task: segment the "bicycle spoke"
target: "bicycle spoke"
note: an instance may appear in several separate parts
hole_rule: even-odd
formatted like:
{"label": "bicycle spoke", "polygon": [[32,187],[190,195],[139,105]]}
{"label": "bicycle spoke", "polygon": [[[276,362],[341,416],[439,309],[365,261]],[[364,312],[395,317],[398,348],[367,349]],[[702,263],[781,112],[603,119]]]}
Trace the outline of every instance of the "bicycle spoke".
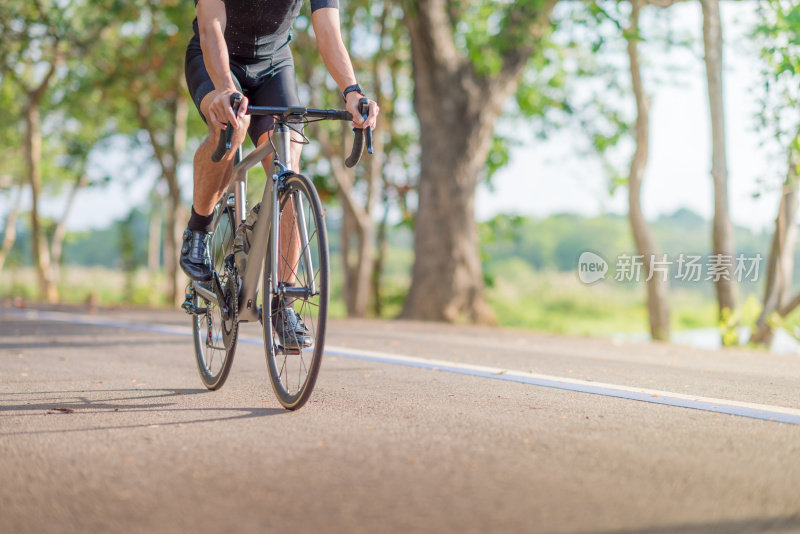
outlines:
{"label": "bicycle spoke", "polygon": [[[318,199],[312,204],[308,191],[314,189],[305,178],[294,176],[287,180],[287,188],[280,203],[281,217],[290,217],[281,224],[281,236],[286,240],[278,248],[278,276],[281,283],[292,282],[294,292],[284,295],[279,308],[270,314],[268,332],[272,337],[267,356],[275,391],[284,406],[291,409],[298,407],[308,398],[317,376],[324,343],[322,336],[327,307],[328,288],[327,273],[327,243]],[[309,292],[313,283],[315,289],[313,295]],[[304,292],[305,296],[296,296]],[[285,332],[278,331],[285,328]]]}

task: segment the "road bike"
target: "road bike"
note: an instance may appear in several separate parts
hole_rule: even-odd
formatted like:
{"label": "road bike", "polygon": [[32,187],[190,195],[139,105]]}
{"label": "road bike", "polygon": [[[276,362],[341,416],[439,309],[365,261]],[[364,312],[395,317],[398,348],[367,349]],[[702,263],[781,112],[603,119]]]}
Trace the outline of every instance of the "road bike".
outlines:
{"label": "road bike", "polygon": [[[241,147],[237,149],[229,188],[214,210],[214,227],[207,249],[214,274],[210,282],[189,282],[183,309],[192,316],[194,349],[201,380],[211,390],[219,389],[228,377],[236,348],[240,323],[260,321],[262,327],[269,378],[279,402],[288,410],[298,409],[309,399],[316,382],[323,354],[329,298],[329,252],[324,210],[312,181],[290,169],[290,146],[296,126],[319,120],[352,120],[352,115],[346,110],[248,106],[247,114],[274,116],[275,124],[268,142],[261,145],[242,158]],[[248,211],[246,206],[247,172],[272,152],[273,156],[273,175],[267,179],[261,202]],[[352,168],[360,160],[366,140],[368,152],[372,153],[371,129],[354,129],[354,145],[345,165]],[[231,147],[232,126],[229,122],[211,159],[219,162]],[[365,119],[368,111],[368,99],[361,99],[359,109]],[[236,114],[241,96],[233,95],[230,102]],[[262,298],[258,300],[259,284]]]}

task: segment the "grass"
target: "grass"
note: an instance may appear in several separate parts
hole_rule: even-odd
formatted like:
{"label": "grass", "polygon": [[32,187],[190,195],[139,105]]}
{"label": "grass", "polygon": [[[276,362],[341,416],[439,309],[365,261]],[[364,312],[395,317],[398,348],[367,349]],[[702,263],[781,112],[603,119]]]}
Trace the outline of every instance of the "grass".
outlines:
{"label": "grass", "polygon": [[[536,271],[527,263],[518,259],[505,260],[491,267],[493,283],[487,290],[488,299],[501,325],[584,336],[602,336],[618,333],[644,332],[649,329],[644,286],[626,287],[610,282],[602,282],[589,286],[582,284],[574,273]],[[678,330],[717,326],[715,302],[697,292],[684,289],[673,289],[670,294],[671,316],[671,329]]]}
{"label": "grass", "polygon": [[[161,307],[167,304],[164,276],[153,276],[142,269],[129,278],[123,272],[102,267],[79,267],[65,266],[61,268],[60,279],[57,285],[60,301],[69,304],[82,304],[90,302],[102,306],[114,306],[129,305],[145,307]],[[0,298],[21,298],[27,300],[35,300],[39,297],[37,278],[33,268],[21,268],[19,269],[4,269],[0,282]]]}
{"label": "grass", "polygon": [[[410,278],[408,273],[413,260],[413,251],[397,248],[391,248],[387,250],[385,261],[385,270],[382,280],[381,291],[382,295],[381,318],[390,319],[398,316],[402,310],[407,290],[410,284]],[[343,296],[342,256],[339,252],[331,251],[330,269],[332,282],[329,309],[329,316],[335,318],[346,318],[346,307]]]}
{"label": "grass", "polygon": [[[586,336],[605,336],[616,333],[639,333],[648,331],[644,284],[628,287],[607,280],[590,286],[583,285],[574,273],[538,271],[522,260],[513,258],[490,264],[486,269],[492,282],[487,289],[487,296],[500,325],[550,332]],[[124,273],[110,269],[65,266],[62,270],[59,291],[62,302],[73,304],[93,303],[102,306],[130,305],[148,307],[168,307],[163,276],[153,277],[141,270],[129,279]],[[694,289],[671,288],[670,297],[672,330],[678,330],[717,327],[716,304],[712,297]],[[381,317],[394,318],[400,313],[410,280],[408,272],[412,257],[412,251],[397,248],[389,250],[382,290],[384,298]],[[0,298],[19,297],[28,300],[36,300],[38,293],[35,273],[32,268],[7,269],[0,278]],[[347,316],[342,294],[341,256],[334,253],[331,258],[332,287],[329,313],[331,317],[339,318]],[[753,295],[745,299],[737,317],[741,324],[753,324],[761,306]],[[785,320],[793,326],[800,326],[800,311]]]}

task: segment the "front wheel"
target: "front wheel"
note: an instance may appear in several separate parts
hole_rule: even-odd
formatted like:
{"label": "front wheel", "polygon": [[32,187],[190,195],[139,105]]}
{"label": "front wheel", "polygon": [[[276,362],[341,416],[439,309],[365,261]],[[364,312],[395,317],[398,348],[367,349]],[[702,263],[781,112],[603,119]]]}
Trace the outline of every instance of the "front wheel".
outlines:
{"label": "front wheel", "polygon": [[[279,238],[277,272],[273,272],[271,237],[268,237],[263,278],[262,318],[266,356],[270,379],[276,396],[286,409],[293,410],[300,408],[310,397],[318,375],[323,354],[329,295],[329,256],[324,214],[317,191],[307,177],[297,174],[291,174],[284,178],[279,196]],[[271,293],[272,281],[277,278],[279,290],[277,294]]]}

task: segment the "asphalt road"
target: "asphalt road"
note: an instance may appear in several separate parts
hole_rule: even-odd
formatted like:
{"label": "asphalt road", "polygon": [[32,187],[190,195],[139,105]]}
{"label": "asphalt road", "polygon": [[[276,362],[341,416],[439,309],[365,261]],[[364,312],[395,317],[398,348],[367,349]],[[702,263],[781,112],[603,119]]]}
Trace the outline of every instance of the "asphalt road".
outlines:
{"label": "asphalt road", "polygon": [[[397,322],[334,321],[327,341],[333,352],[325,358],[315,393],[305,407],[293,414],[280,409],[268,383],[258,328],[248,326],[228,381],[218,393],[203,389],[196,370],[185,317],[182,313],[129,311],[90,316],[78,311],[45,315],[0,308],[0,532],[502,532],[658,533],[677,532],[800,532],[800,425],[768,420],[774,416],[800,423],[800,356],[782,356],[744,350],[708,351],[675,346],[626,344],[496,329]],[[175,326],[164,333],[148,331],[144,325]],[[727,406],[757,418],[720,413]],[[657,403],[673,398],[691,408]],[[112,320],[117,326],[98,326],[98,320]],[[595,394],[583,393],[600,383]]]}

